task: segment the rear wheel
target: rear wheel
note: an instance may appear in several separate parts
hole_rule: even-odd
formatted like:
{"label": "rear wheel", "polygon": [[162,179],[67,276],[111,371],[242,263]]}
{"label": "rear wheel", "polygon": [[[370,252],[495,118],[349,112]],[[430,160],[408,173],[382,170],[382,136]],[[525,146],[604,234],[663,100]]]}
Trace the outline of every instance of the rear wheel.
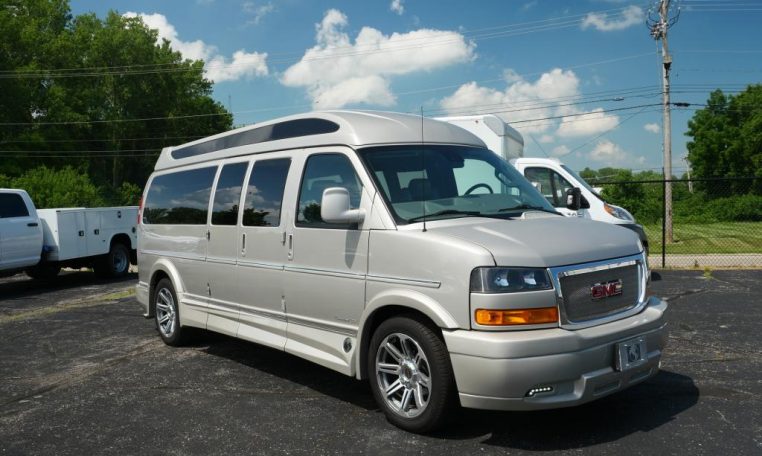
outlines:
{"label": "rear wheel", "polygon": [[165,277],[157,283],[154,293],[155,313],[155,321],[157,329],[162,339],[167,345],[174,346],[179,346],[187,343],[190,338],[193,329],[180,327],[178,299],[171,281]]}
{"label": "rear wheel", "polygon": [[455,398],[456,389],[448,353],[440,335],[427,325],[415,319],[404,317],[394,317],[382,323],[375,332],[371,340],[367,366],[370,378],[371,388],[375,399],[391,423],[405,430],[418,433],[429,432],[443,425],[448,417],[448,413],[456,405]]}
{"label": "rear wheel", "polygon": [[94,266],[95,273],[99,276],[104,277],[116,278],[125,276],[129,272],[130,256],[129,249],[123,244],[119,242],[115,242],[111,247],[108,253],[98,260]]}
{"label": "rear wheel", "polygon": [[30,277],[36,280],[52,280],[60,273],[61,267],[55,264],[39,264],[31,268],[25,270],[26,274]]}

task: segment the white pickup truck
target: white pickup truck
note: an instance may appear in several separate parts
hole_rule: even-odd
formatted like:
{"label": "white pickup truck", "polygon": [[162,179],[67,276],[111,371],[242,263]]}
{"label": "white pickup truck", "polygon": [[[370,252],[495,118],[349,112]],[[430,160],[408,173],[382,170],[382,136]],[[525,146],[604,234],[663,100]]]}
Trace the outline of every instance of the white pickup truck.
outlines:
{"label": "white pickup truck", "polygon": [[0,189],[0,277],[24,271],[31,277],[37,279],[49,279],[55,277],[62,267],[92,267],[98,276],[117,277],[127,274],[130,263],[136,264],[136,237],[137,207],[76,208],[36,209],[27,191],[16,189]]}

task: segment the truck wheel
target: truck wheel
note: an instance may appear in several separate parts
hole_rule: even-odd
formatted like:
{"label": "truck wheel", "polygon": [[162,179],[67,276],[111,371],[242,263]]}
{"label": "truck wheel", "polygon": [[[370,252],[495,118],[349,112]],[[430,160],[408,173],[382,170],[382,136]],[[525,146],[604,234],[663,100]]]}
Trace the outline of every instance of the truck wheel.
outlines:
{"label": "truck wheel", "polygon": [[181,327],[179,317],[179,309],[177,296],[171,281],[165,277],[157,283],[154,293],[155,312],[154,313],[156,326],[160,336],[167,345],[174,346],[180,346],[186,344],[192,336],[193,328],[189,328]]}
{"label": "truck wheel", "polygon": [[25,270],[26,274],[33,279],[38,280],[52,280],[60,273],[61,267],[57,265],[53,264],[41,264]]}
{"label": "truck wheel", "polygon": [[115,278],[124,276],[129,272],[130,258],[130,253],[128,248],[122,243],[116,242],[111,245],[110,251],[96,262],[94,269],[97,276],[104,277]]}
{"label": "truck wheel", "polygon": [[372,392],[376,401],[390,422],[401,429],[417,433],[429,432],[443,425],[455,404],[456,389],[448,352],[440,336],[433,330],[419,321],[405,317],[395,317],[383,322],[376,330],[370,342],[367,366]]}

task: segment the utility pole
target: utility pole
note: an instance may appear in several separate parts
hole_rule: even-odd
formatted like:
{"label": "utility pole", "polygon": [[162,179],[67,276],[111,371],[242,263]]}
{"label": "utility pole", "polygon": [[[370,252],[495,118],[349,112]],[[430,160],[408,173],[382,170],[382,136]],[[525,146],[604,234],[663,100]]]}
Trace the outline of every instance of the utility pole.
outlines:
{"label": "utility pole", "polygon": [[[672,180],[671,135],[670,88],[670,72],[672,61],[668,48],[667,32],[670,27],[676,23],[679,17],[679,8],[675,7],[670,0],[659,0],[649,12],[647,23],[652,37],[656,40],[660,40],[662,45],[663,121],[663,144],[664,180]],[[672,183],[667,181],[664,187],[665,209],[665,219],[666,243],[673,243],[672,210]]]}

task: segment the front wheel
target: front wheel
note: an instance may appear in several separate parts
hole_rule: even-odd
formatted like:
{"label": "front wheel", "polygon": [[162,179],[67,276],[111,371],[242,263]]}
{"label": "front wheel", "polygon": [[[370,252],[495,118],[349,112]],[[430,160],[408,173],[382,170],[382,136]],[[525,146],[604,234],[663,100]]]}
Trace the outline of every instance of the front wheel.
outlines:
{"label": "front wheel", "polygon": [[391,423],[405,430],[418,433],[429,432],[443,425],[448,417],[448,412],[454,407],[456,390],[448,352],[439,334],[423,323],[415,319],[406,317],[395,317],[385,321],[377,328],[370,342],[368,366],[371,388],[375,399]]}
{"label": "front wheel", "polygon": [[176,293],[171,281],[165,277],[157,283],[154,293],[155,315],[155,320],[156,326],[161,338],[167,345],[174,346],[180,346],[188,342],[192,332],[192,328],[185,328],[180,326],[178,301]]}

